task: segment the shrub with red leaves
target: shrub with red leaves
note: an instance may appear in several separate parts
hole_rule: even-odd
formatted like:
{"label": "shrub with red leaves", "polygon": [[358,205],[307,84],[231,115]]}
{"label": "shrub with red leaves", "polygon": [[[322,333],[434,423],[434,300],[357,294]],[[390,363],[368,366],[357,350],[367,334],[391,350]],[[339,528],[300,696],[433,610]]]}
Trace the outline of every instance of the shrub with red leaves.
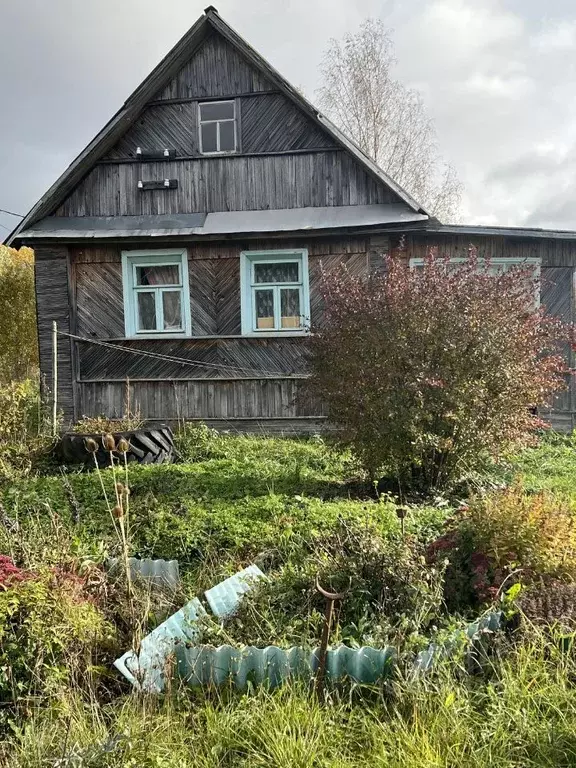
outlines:
{"label": "shrub with red leaves", "polygon": [[23,570],[16,566],[11,558],[4,555],[0,555],[0,587],[7,588],[12,584],[22,581],[27,578],[27,574]]}
{"label": "shrub with red leaves", "polygon": [[329,420],[343,428],[343,434],[374,478],[383,468],[403,485],[422,490],[444,487],[458,480],[467,471],[477,469],[484,456],[495,456],[530,435],[534,428],[542,426],[533,408],[548,403],[554,392],[565,387],[563,375],[568,368],[561,354],[563,344],[572,338],[571,329],[536,306],[534,299],[538,284],[531,269],[519,267],[494,275],[488,262],[479,262],[472,248],[468,260],[457,267],[430,251],[421,268],[410,268],[406,258],[387,258],[387,274],[366,280],[349,274],[345,267],[321,277],[325,311],[321,327],[315,327],[310,341],[311,393],[326,404]]}

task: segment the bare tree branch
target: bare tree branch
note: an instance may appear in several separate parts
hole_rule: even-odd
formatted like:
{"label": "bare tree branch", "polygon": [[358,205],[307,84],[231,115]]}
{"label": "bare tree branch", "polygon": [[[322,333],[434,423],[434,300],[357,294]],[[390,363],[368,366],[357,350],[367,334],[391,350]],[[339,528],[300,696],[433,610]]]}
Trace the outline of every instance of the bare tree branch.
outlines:
{"label": "bare tree branch", "polygon": [[391,71],[396,63],[391,35],[380,20],[366,19],[357,33],[346,35],[342,41],[331,40],[323,59],[321,70],[323,83],[318,93],[320,106],[334,122],[338,125],[399,184],[436,216],[444,221],[457,221],[462,191],[462,186],[454,169],[443,161],[438,151],[436,131],[433,122],[426,112],[422,98],[418,92],[407,88],[392,77]]}

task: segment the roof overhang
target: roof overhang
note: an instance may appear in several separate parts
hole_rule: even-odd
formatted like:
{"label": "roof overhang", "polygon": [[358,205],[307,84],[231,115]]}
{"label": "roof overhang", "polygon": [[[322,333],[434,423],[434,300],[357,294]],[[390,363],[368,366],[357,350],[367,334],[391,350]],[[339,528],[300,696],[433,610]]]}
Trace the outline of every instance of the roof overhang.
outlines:
{"label": "roof overhang", "polygon": [[19,234],[19,239],[27,242],[45,239],[56,240],[72,240],[144,237],[193,236],[228,236],[233,235],[361,229],[394,225],[412,224],[429,220],[426,215],[415,212],[400,204],[305,208],[168,215],[127,216],[119,217],[47,217]]}

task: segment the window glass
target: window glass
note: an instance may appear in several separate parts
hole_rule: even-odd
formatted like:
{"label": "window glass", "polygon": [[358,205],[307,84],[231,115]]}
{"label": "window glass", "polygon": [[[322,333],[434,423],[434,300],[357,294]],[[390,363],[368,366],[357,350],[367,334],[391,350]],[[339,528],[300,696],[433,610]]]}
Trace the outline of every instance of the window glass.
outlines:
{"label": "window glass", "polygon": [[156,330],[156,312],[155,293],[151,292],[145,292],[141,291],[137,293],[138,321],[138,329],[144,331]]}
{"label": "window glass", "polygon": [[178,265],[169,265],[161,266],[154,265],[150,266],[136,266],[136,284],[140,286],[171,285],[178,285],[180,282]]}
{"label": "window glass", "polygon": [[280,290],[281,328],[299,328],[301,324],[300,295],[300,288],[288,288]]}
{"label": "window glass", "polygon": [[209,152],[218,152],[218,146],[217,136],[218,130],[218,123],[208,123],[202,124],[201,128],[202,136],[201,134],[202,142],[202,152],[206,153]]}
{"label": "window glass", "polygon": [[274,329],[274,292],[270,289],[265,290],[261,289],[255,291],[256,328],[260,330]]}
{"label": "window glass", "polygon": [[206,102],[200,104],[201,121],[229,119],[233,120],[235,116],[235,105],[233,101],[229,101],[225,102]]}
{"label": "window glass", "polygon": [[254,266],[254,279],[256,283],[295,283],[299,282],[299,266],[297,262],[272,262],[270,263],[256,263]]}
{"label": "window glass", "polygon": [[163,312],[163,324],[164,330],[182,330],[181,291],[164,291],[162,292]]}
{"label": "window glass", "polygon": [[219,151],[235,151],[235,121],[227,121],[218,123],[219,129]]}

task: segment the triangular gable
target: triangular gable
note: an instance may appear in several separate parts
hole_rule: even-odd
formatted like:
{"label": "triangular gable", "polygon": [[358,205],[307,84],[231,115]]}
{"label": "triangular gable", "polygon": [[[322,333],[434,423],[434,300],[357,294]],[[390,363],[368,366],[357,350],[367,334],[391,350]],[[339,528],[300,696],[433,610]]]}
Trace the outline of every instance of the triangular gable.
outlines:
{"label": "triangular gable", "polygon": [[[332,123],[324,117],[290,84],[222,19],[214,7],[209,7],[200,18],[127,100],[123,106],[37,203],[8,238],[7,243],[12,243],[22,231],[41,219],[52,214],[94,166],[100,160],[108,153],[135,123],[151,101],[175,98],[171,94],[178,93],[180,74],[188,67],[209,66],[212,49],[210,43],[204,45],[216,33],[222,36],[238,53],[242,66],[247,62],[250,66],[245,68],[253,80],[247,85],[257,90],[270,87],[276,89],[301,110],[338,146],[344,148],[375,181],[391,190],[414,211],[426,214],[425,210],[404,190],[387,175]],[[193,57],[202,48],[201,56]],[[190,82],[188,77],[181,82]]]}

